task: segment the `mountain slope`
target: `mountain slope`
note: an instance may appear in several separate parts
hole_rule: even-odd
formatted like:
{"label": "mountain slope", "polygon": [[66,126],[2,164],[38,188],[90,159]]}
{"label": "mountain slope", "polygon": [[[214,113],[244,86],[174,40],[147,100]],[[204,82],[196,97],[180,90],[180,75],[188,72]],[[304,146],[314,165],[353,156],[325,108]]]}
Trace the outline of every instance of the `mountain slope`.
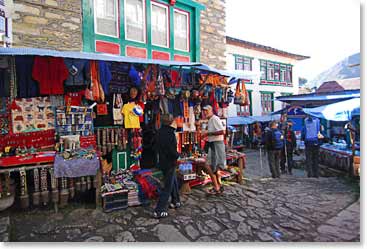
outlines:
{"label": "mountain slope", "polygon": [[360,64],[360,53],[356,53],[356,54],[350,56],[339,62],[335,65],[329,69],[325,71],[320,74],[315,78],[308,83],[306,84],[311,88],[315,86],[318,87],[324,82],[329,81],[341,79],[353,78],[360,77],[360,65],[351,67],[350,65],[353,65]]}

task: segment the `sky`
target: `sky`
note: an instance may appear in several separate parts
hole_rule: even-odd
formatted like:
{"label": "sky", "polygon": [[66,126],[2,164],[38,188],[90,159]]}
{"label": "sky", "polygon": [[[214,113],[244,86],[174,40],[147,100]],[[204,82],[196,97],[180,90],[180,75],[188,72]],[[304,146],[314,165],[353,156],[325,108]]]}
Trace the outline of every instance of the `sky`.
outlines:
{"label": "sky", "polygon": [[360,0],[226,0],[226,31],[228,36],[237,38],[297,54],[308,56],[312,58],[299,62],[297,65],[300,77],[304,77],[310,81],[320,73],[328,69],[345,58],[360,51]]}

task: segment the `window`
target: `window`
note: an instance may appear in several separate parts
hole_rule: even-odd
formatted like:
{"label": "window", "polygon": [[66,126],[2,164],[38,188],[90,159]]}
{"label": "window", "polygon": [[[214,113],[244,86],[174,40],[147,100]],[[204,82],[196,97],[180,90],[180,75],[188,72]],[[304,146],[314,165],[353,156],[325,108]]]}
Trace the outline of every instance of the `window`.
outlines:
{"label": "window", "polygon": [[292,83],[292,66],[287,66],[286,77],[286,82]]}
{"label": "window", "polygon": [[261,60],[260,63],[261,79],[262,80],[266,80],[266,74],[267,76],[266,71],[267,73],[266,67],[267,69],[266,65],[266,61]]}
{"label": "window", "polygon": [[168,8],[167,6],[155,3],[152,3],[151,17],[152,39],[152,44],[155,45],[165,47],[169,47],[168,40]]}
{"label": "window", "polygon": [[247,70],[251,71],[252,69],[252,59],[244,56],[236,55],[235,56],[235,69],[238,70]]}
{"label": "window", "polygon": [[[283,109],[288,106],[290,105],[285,102],[282,102],[282,109]],[[281,96],[287,96],[294,95],[292,93],[281,93]]]}
{"label": "window", "polygon": [[274,64],[270,62],[267,62],[267,80],[274,80]]}
{"label": "window", "polygon": [[189,18],[188,13],[176,10],[174,12],[174,48],[178,50],[187,51],[189,51]]}
{"label": "window", "polygon": [[115,37],[118,37],[118,13],[117,8],[118,10],[118,4],[117,0],[95,0],[94,10],[95,12],[95,32],[98,34]]}
{"label": "window", "polygon": [[262,110],[263,114],[268,114],[273,111],[273,93],[263,93],[265,92],[261,93],[261,102]]}
{"label": "window", "polygon": [[280,65],[278,64],[274,64],[274,79],[275,81],[279,81],[280,75]]}
{"label": "window", "polygon": [[280,81],[283,82],[287,80],[285,80],[286,78],[286,67],[285,65],[281,65],[280,68]]}
{"label": "window", "polygon": [[145,43],[146,39],[145,22],[145,1],[143,0],[125,0],[125,39],[128,40],[136,41]]}
{"label": "window", "polygon": [[[261,80],[276,81],[291,83],[292,83],[292,65],[288,65],[269,61],[264,60],[260,60],[260,70],[262,74],[261,75]],[[292,84],[287,84],[290,85]]]}

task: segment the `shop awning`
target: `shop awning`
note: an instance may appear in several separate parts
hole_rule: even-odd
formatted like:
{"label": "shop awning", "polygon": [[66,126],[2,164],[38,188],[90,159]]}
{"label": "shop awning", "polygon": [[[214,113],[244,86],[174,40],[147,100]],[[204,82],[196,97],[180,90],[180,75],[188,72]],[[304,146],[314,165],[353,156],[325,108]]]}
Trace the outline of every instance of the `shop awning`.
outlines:
{"label": "shop awning", "polygon": [[335,103],[314,108],[303,108],[303,111],[306,113],[316,117],[321,118],[328,120],[335,121],[347,121],[351,120],[352,116],[356,115],[360,115],[360,98],[354,98],[344,101],[342,101]]}
{"label": "shop awning", "polygon": [[258,122],[262,123],[263,122],[269,122],[274,120],[278,120],[280,119],[280,115],[267,115],[263,116],[250,116],[246,117],[242,116],[230,117],[227,118],[227,126],[234,125],[245,125],[252,124]]}
{"label": "shop awning", "polygon": [[299,95],[283,96],[276,97],[276,100],[281,101],[287,103],[291,105],[297,105],[307,107],[314,107],[335,103],[341,101],[360,97],[360,90],[347,90],[345,91],[338,92],[332,93],[321,93],[323,94],[318,93],[304,94]]}
{"label": "shop awning", "polygon": [[0,56],[32,55],[57,57],[68,58],[95,60],[110,61],[130,63],[139,64],[156,64],[168,66],[173,66],[194,68],[198,70],[206,71],[218,74],[225,76],[230,77],[230,79],[244,79],[251,80],[255,79],[256,73],[250,71],[246,71],[232,70],[233,71],[220,70],[209,66],[199,62],[191,62],[169,61],[165,60],[149,59],[130,57],[114,55],[102,53],[96,53],[73,51],[60,51],[47,49],[33,48],[4,48],[0,47]]}

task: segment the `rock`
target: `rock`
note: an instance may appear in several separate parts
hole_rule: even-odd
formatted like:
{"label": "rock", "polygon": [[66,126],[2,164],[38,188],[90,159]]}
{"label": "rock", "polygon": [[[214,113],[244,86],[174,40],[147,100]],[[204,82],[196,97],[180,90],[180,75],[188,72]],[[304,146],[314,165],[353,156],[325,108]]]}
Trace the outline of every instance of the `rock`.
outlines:
{"label": "rock", "polygon": [[195,241],[198,242],[216,242],[218,241],[208,236],[204,236],[202,237],[201,237],[197,240]]}
{"label": "rock", "polygon": [[248,235],[252,236],[251,226],[250,228],[246,223],[242,222],[241,222],[237,228],[237,232],[242,235]]}
{"label": "rock", "polygon": [[159,239],[159,241],[164,242],[189,242],[189,240],[183,235],[172,225],[158,224],[153,230],[157,235]]}
{"label": "rock", "polygon": [[261,223],[257,220],[248,220],[247,222],[251,227],[255,229],[259,229],[261,225]]}
{"label": "rock", "polygon": [[114,224],[110,224],[106,226],[97,230],[96,233],[96,234],[104,236],[110,236],[116,233],[121,232],[123,231],[122,227],[118,225]]}
{"label": "rock", "polygon": [[201,221],[198,221],[196,224],[200,232],[205,235],[213,235],[217,233],[213,231],[208,227]]}
{"label": "rock", "polygon": [[102,221],[106,223],[108,223],[109,219],[109,216],[105,213],[100,210],[96,209],[91,213],[91,218],[94,220],[98,221]]}
{"label": "rock", "polygon": [[242,221],[246,219],[244,218],[238,214],[238,212],[235,213],[233,212],[228,213],[230,214],[230,219],[233,221],[242,222]]}
{"label": "rock", "polygon": [[231,242],[238,241],[238,235],[236,231],[232,229],[227,229],[229,230],[226,230],[219,235],[218,240],[222,242]]}
{"label": "rock", "polygon": [[123,216],[124,218],[125,219],[129,221],[131,220],[132,216],[132,214],[127,214]]}
{"label": "rock", "polygon": [[0,242],[9,242],[9,234],[7,233],[2,233],[4,234],[0,234]]}
{"label": "rock", "polygon": [[254,199],[257,198],[257,195],[251,192],[246,191],[245,194],[247,196]]}
{"label": "rock", "polygon": [[173,221],[174,223],[186,226],[187,225],[193,222],[192,218],[187,216],[179,216],[174,220]]}
{"label": "rock", "polygon": [[7,231],[8,229],[8,225],[2,224],[0,224],[0,234],[1,234]]}
{"label": "rock", "polygon": [[258,208],[263,208],[264,206],[264,204],[259,201],[258,201],[254,199],[248,199],[248,205],[251,206]]}
{"label": "rock", "polygon": [[284,228],[288,229],[292,229],[297,231],[301,231],[301,229],[297,226],[294,224],[290,222],[283,222],[285,223],[280,223],[279,225]]}
{"label": "rock", "polygon": [[[77,209],[76,209],[72,211],[68,214],[68,218],[74,220],[80,220],[81,218],[85,218],[90,217],[90,214],[91,210],[89,209],[79,208]],[[96,210],[95,209],[92,213],[92,216],[93,214]],[[93,218],[95,218],[94,215]]]}
{"label": "rock", "polygon": [[243,211],[240,211],[236,213],[243,217],[247,218],[248,217],[247,213]]}
{"label": "rock", "polygon": [[123,225],[127,225],[127,221],[123,218],[122,217],[118,217],[114,219],[114,221],[115,223]]}
{"label": "rock", "polygon": [[9,226],[10,224],[10,218],[8,217],[4,217],[0,218],[0,225],[2,225]]}
{"label": "rock", "polygon": [[199,236],[200,236],[200,233],[191,225],[189,225],[185,227],[185,231],[188,236],[194,240]]}
{"label": "rock", "polygon": [[225,214],[226,212],[226,210],[225,210],[223,205],[219,204],[216,206],[217,212],[219,214]]}
{"label": "rock", "polygon": [[277,207],[275,210],[276,213],[280,216],[284,216],[288,217],[292,216],[292,213],[290,212],[286,209],[282,207]]}
{"label": "rock", "polygon": [[78,236],[79,238],[81,234],[81,230],[79,229],[69,229],[71,230],[67,230],[65,231],[67,235],[67,239],[72,241],[73,240],[77,238]]}
{"label": "rock", "polygon": [[134,222],[136,226],[146,226],[155,225],[159,223],[159,220],[158,219],[154,219],[150,218],[149,219],[142,217],[140,217]]}
{"label": "rock", "polygon": [[274,239],[269,235],[265,233],[261,232],[257,233],[257,235],[261,242],[262,241],[268,242],[270,241],[274,241]]}
{"label": "rock", "polygon": [[100,236],[94,236],[92,237],[91,237],[85,240],[84,242],[104,242],[104,238]]}
{"label": "rock", "polygon": [[208,227],[212,230],[216,232],[220,231],[221,229],[221,228],[215,221],[211,220],[207,220],[206,222],[205,220],[205,223],[207,226]]}
{"label": "rock", "polygon": [[30,233],[30,237],[32,238],[36,236],[35,235],[34,233]]}
{"label": "rock", "polygon": [[136,241],[134,237],[131,232],[127,231],[123,231],[125,232],[120,233],[115,236],[114,237],[115,241],[118,242],[134,242]]}
{"label": "rock", "polygon": [[49,223],[46,223],[42,225],[41,226],[39,229],[35,229],[34,231],[39,234],[46,234],[51,232],[54,228],[54,226],[53,225]]}

